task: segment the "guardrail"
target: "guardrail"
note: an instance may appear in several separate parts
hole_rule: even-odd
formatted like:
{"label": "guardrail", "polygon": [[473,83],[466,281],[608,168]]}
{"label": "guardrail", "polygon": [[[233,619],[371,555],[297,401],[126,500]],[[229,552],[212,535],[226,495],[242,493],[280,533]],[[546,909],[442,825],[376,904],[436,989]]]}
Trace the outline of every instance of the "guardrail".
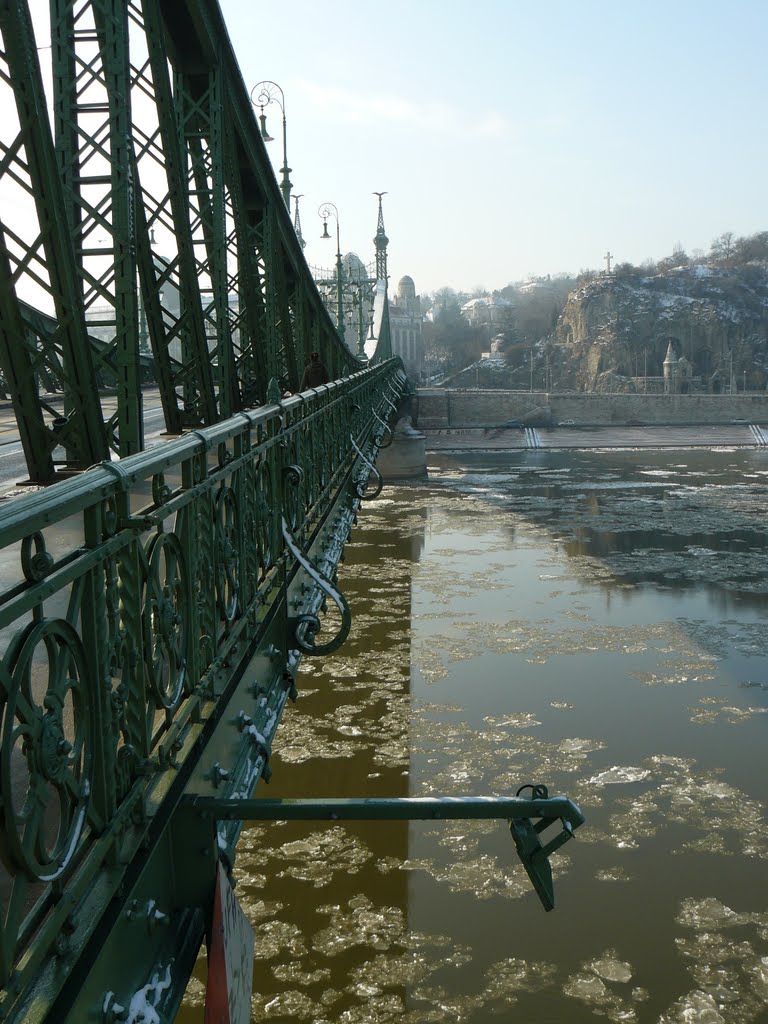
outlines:
{"label": "guardrail", "polygon": [[[349,629],[349,611],[332,577],[360,501],[381,489],[367,488],[376,449],[387,433],[386,422],[406,383],[399,360],[391,360],[328,385],[230,418],[120,461],[103,463],[70,480],[7,502],[0,510],[0,548],[5,584],[0,595],[0,847],[4,912],[0,934],[0,1018],[15,1020],[65,1019],[64,1006],[90,1013],[104,993],[95,965],[102,950],[120,945],[116,966],[124,981],[163,959],[164,942],[175,952],[174,972],[188,972],[199,944],[210,876],[210,858],[232,856],[241,824],[221,824],[208,859],[188,863],[171,836],[175,810],[185,791],[226,797],[249,796],[261,774],[268,774],[271,743],[302,655],[332,650]],[[152,888],[152,911],[197,936],[186,952],[159,931],[122,933],[138,926],[122,912],[126,899],[144,884]],[[332,639],[321,643],[317,636],[324,605],[335,623]]]}

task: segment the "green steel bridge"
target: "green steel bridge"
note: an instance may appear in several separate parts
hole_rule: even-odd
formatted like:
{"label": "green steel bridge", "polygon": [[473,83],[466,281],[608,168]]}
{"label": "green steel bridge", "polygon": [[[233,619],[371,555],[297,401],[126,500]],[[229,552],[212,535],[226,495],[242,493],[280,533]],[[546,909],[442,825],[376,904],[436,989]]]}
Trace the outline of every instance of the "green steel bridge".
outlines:
{"label": "green steel bridge", "polygon": [[[548,856],[583,820],[574,804],[539,787],[507,800],[293,802],[253,799],[258,781],[269,779],[271,746],[286,702],[296,697],[300,659],[336,650],[349,632],[351,617],[336,571],[361,503],[379,494],[376,451],[390,441],[393,416],[410,385],[389,344],[384,233],[380,206],[373,327],[365,353],[351,353],[322,303],[271,168],[216,0],[55,0],[33,23],[28,0],[3,0],[0,11],[0,372],[14,408],[31,487],[0,505],[0,892],[0,1020],[19,1022],[170,1022],[211,919],[218,866],[231,867],[243,820],[251,818],[495,816],[509,820],[515,845],[545,906],[553,905]],[[144,446],[141,379],[150,369],[159,388],[168,438]],[[319,351],[332,380],[327,385],[296,394],[309,351]],[[106,416],[99,396],[106,382],[117,392],[114,412]],[[46,396],[55,385],[64,406]]]}

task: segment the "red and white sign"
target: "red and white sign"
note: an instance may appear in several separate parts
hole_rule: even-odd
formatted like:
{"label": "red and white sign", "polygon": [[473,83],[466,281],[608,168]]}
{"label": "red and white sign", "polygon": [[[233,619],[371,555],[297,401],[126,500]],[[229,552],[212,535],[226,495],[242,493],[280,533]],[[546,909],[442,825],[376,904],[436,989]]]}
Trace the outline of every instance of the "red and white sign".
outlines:
{"label": "red and white sign", "polygon": [[205,1009],[205,1024],[250,1024],[253,962],[254,958],[254,932],[240,907],[224,868],[218,864],[210,942],[208,953],[208,976]]}

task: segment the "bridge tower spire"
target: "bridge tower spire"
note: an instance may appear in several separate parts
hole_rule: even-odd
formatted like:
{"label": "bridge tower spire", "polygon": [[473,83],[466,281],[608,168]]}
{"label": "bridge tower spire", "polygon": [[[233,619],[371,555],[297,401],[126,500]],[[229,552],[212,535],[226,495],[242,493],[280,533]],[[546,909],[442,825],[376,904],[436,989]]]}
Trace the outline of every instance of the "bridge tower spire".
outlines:
{"label": "bridge tower spire", "polygon": [[377,279],[388,281],[387,264],[387,251],[388,239],[385,232],[382,205],[382,197],[388,192],[374,192],[373,194],[378,196],[378,218],[377,229],[374,241],[376,252],[376,275]]}
{"label": "bridge tower spire", "polygon": [[306,242],[303,237],[301,227],[299,211],[299,199],[303,197],[303,193],[298,195],[294,195],[295,208],[294,225],[294,229],[302,249],[306,248]]}

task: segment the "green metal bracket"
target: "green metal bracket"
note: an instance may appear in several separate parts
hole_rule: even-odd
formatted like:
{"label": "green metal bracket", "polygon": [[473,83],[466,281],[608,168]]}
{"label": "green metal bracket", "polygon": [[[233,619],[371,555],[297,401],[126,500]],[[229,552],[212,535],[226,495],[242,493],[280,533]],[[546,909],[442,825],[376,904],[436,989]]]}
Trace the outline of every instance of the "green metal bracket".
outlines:
{"label": "green metal bracket", "polygon": [[287,547],[291,553],[321,592],[332,599],[338,608],[341,620],[338,632],[331,640],[321,644],[315,643],[315,638],[321,627],[319,615],[307,613],[289,618],[287,623],[289,636],[296,649],[307,655],[326,655],[340,648],[348,636],[352,621],[351,610],[343,594],[319,568],[298,545],[286,519],[282,517],[282,534]]}
{"label": "green metal bracket", "polygon": [[384,482],[380,473],[376,468],[374,464],[357,444],[353,436],[350,434],[350,441],[352,446],[356,453],[360,458],[365,468],[369,471],[368,476],[373,475],[375,478],[373,489],[370,493],[366,490],[367,484],[367,477],[365,484],[361,484],[359,480],[354,481],[354,487],[356,495],[362,500],[372,500],[379,496],[384,486]]}
{"label": "green metal bracket", "polygon": [[394,436],[393,431],[389,424],[379,416],[377,412],[374,410],[373,414],[376,421],[382,426],[384,436],[386,436],[386,441],[384,441],[379,437],[374,436],[373,441],[374,444],[377,449],[383,449],[388,447],[392,444]]}
{"label": "green metal bracket", "polygon": [[[546,911],[554,909],[554,889],[549,856],[571,838],[585,819],[577,804],[565,796],[549,797],[546,786],[524,786],[518,792],[528,788],[532,789],[533,798],[475,797],[380,798],[282,800],[278,799],[221,799],[213,797],[186,797],[184,803],[198,814],[221,820],[376,820],[383,821],[473,819],[508,819],[518,855]],[[543,846],[540,838],[544,831],[559,821],[561,829]]]}

